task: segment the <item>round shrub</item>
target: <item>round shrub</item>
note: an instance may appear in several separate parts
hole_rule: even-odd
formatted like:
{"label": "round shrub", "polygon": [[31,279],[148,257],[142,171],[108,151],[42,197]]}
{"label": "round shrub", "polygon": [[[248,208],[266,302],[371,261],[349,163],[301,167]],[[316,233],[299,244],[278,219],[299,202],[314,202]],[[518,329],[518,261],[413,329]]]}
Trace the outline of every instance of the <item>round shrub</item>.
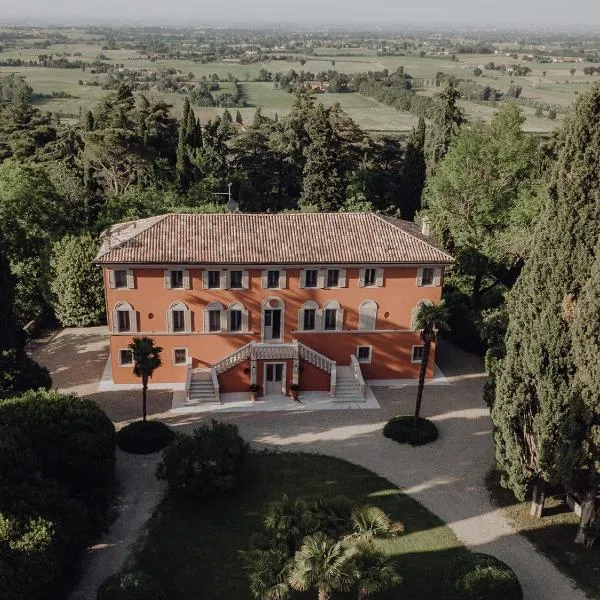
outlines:
{"label": "round shrub", "polygon": [[127,571],[121,571],[111,576],[104,581],[99,588],[97,594],[97,600],[164,600],[165,598],[159,587],[157,582],[148,574],[138,570],[129,570]]}
{"label": "round shrub", "polygon": [[157,467],[157,477],[167,481],[172,491],[185,494],[195,498],[203,497],[224,492],[236,486],[244,461],[248,447],[239,434],[237,426],[212,420],[211,426],[204,425],[194,430],[193,435],[177,434],[172,445],[165,450],[162,461]]}
{"label": "round shrub", "polygon": [[175,436],[174,432],[165,424],[157,421],[137,421],[127,425],[118,431],[117,436],[117,444],[121,450],[129,453],[140,454],[147,454],[159,451],[171,444]]}
{"label": "round shrub", "polygon": [[383,435],[399,443],[408,443],[413,446],[423,445],[435,441],[438,437],[438,431],[435,425],[427,419],[419,417],[415,428],[414,423],[414,416],[399,416],[393,418],[385,424]]}
{"label": "round shrub", "polygon": [[522,600],[523,596],[520,584],[515,574],[509,566],[492,556],[481,553],[470,553],[457,559],[450,564],[446,571],[444,579],[445,600]]}

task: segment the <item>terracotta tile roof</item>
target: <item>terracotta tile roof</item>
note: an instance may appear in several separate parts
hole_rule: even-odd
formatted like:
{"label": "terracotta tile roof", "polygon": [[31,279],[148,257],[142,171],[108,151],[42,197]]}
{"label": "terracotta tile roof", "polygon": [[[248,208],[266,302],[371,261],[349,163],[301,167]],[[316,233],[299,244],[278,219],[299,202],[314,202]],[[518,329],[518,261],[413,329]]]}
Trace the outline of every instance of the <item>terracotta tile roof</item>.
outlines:
{"label": "terracotta tile roof", "polygon": [[168,214],[115,225],[104,233],[102,247],[94,262],[103,264],[296,264],[449,263],[454,262],[451,256],[420,233],[413,223],[369,213],[309,213],[263,214],[235,213],[231,214]]}

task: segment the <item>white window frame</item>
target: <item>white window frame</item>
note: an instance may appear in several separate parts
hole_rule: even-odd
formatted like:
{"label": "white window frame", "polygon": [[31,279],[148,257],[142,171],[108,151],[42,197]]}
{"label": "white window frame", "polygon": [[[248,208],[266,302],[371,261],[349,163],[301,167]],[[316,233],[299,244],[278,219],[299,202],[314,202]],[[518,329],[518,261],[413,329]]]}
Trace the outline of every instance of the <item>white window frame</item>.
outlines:
{"label": "white window frame", "polygon": [[[285,337],[285,304],[283,300],[277,297],[269,296],[262,301],[261,310],[261,341],[267,341],[270,343],[280,343],[284,341]],[[280,338],[265,340],[265,310],[281,310],[280,333]],[[270,304],[273,300],[278,303],[278,307],[271,306]]]}
{"label": "white window frame", "polygon": [[[370,288],[383,287],[384,283],[384,269],[380,267],[369,266],[361,268],[359,272],[359,287],[365,287]],[[375,271],[375,282],[372,284],[367,284],[366,279],[367,270],[371,270]]]}
{"label": "white window frame", "polygon": [[[137,312],[134,309],[128,302],[120,301],[116,303],[112,313],[112,333],[134,333],[138,332]],[[120,312],[129,312],[129,322],[130,328],[126,331],[119,331],[119,320],[118,313]]]}
{"label": "white window frame", "polygon": [[[377,327],[378,306],[376,302],[370,299],[366,299],[360,304],[359,309],[358,330],[363,331],[376,331]],[[368,307],[371,309],[371,313],[367,313],[365,309]]]}
{"label": "white window frame", "polygon": [[[241,333],[248,333],[248,312],[243,304],[238,302],[234,302],[229,305],[227,309],[226,322],[226,328],[227,332],[240,334]],[[231,314],[233,310],[241,312],[241,329],[234,331],[231,328]]]}
{"label": "white window frame", "polygon": [[[122,367],[130,367],[134,366],[134,364],[133,353],[131,349],[125,348],[126,349],[121,348],[123,349],[119,349],[119,366]],[[126,363],[122,362],[122,353],[124,353],[125,352],[129,352],[131,356],[131,361]]]}
{"label": "white window frame", "polygon": [[[315,267],[309,268],[301,269],[300,276],[300,288],[313,289],[318,289],[324,287],[323,280],[323,270]],[[315,271],[317,276],[316,279],[316,285],[308,287],[306,284],[307,271]]]}
{"label": "white window frame", "polygon": [[[226,285],[227,289],[238,290],[248,289],[248,280],[247,271],[242,269],[238,269],[234,268],[226,271]],[[232,287],[231,282],[231,276],[232,272],[237,272],[241,273],[241,287]]]}
{"label": "white window frame", "polygon": [[[203,327],[205,333],[216,334],[222,333],[227,328],[222,326],[227,323],[227,312],[221,303],[213,301],[208,304],[203,312],[204,318],[203,317],[204,329]],[[219,330],[211,331],[210,328],[210,311],[219,311],[219,320],[220,326]]]}
{"label": "white window frame", "polygon": [[[437,287],[441,286],[442,277],[443,271],[443,267],[436,267],[432,265],[425,265],[417,269],[417,277],[416,282],[418,287]],[[423,273],[424,269],[433,269],[432,284],[423,284]]]}
{"label": "white window frame", "polygon": [[[287,286],[287,274],[285,269],[275,268],[277,267],[271,267],[262,271],[262,289],[285,289]],[[269,271],[278,271],[279,273],[278,287],[268,287],[268,275]]]}
{"label": "white window frame", "polygon": [[420,344],[422,345],[413,345],[411,349],[411,363],[416,364],[421,364],[422,362],[422,358],[417,360],[415,360],[415,349],[419,348],[424,349],[424,345]]}
{"label": "white window frame", "polygon": [[[346,287],[346,269],[338,267],[331,267],[324,270],[324,283],[323,287],[326,289],[335,289],[342,288]],[[328,284],[329,274],[330,271],[338,271],[338,284],[334,286],[331,286]]]}
{"label": "white window frame", "polygon": [[[135,288],[135,279],[133,270],[129,269],[110,269],[108,274],[109,278],[109,288],[114,289],[122,290]],[[125,272],[126,274],[126,285],[117,287],[116,282],[116,277],[115,275],[116,271]]]}
{"label": "white window frame", "polygon": [[[321,330],[326,332],[339,331],[343,330],[343,310],[340,304],[335,300],[330,300],[325,303],[322,309]],[[334,329],[326,329],[325,327],[327,310],[331,310],[336,309],[336,325]]]}
{"label": "white window frame", "polygon": [[[174,347],[172,351],[172,362],[173,366],[177,367],[184,366],[188,364],[188,349],[185,347]],[[183,362],[176,362],[175,358],[177,350],[178,351],[184,351],[185,355],[185,358]]]}
{"label": "white window frame", "polygon": [[[357,360],[360,364],[371,364],[372,360],[373,352],[373,346],[369,345],[359,345],[356,349],[355,355]],[[369,350],[369,354],[368,359],[361,359],[359,356],[359,349],[361,349],[362,348],[368,348]]]}
{"label": "white window frame", "polygon": [[[167,329],[167,333],[177,334],[179,335],[184,334],[188,334],[192,332],[192,312],[184,302],[177,301],[172,303],[166,313]],[[174,331],[174,311],[181,311],[184,315],[184,329],[181,331]]]}
{"label": "white window frame", "polygon": [[[181,268],[172,268],[164,271],[164,283],[165,289],[181,290],[184,289],[191,289],[191,282],[189,270]],[[173,287],[172,282],[172,273],[178,271],[182,273],[182,287]]]}
{"label": "white window frame", "polygon": [[[204,282],[204,288],[211,290],[219,289],[223,289],[224,285],[224,274],[221,270],[217,269],[207,269],[203,272],[204,278],[203,276]],[[210,273],[218,273],[219,281],[219,286],[210,286]]]}
{"label": "white window frame", "polygon": [[[321,330],[322,312],[318,304],[314,301],[311,300],[304,303],[298,312],[298,323],[297,330],[302,331],[313,332]],[[304,310],[315,310],[315,328],[310,330],[304,329]]]}

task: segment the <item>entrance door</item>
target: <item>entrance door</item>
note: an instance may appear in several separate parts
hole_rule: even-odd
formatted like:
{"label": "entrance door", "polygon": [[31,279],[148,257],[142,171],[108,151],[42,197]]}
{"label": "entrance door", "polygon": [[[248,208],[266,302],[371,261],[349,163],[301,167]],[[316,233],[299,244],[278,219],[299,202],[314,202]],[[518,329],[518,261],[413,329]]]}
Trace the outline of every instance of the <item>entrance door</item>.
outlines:
{"label": "entrance door", "polygon": [[281,340],[281,309],[264,309],[264,341],[277,340]]}
{"label": "entrance door", "polygon": [[285,363],[265,363],[265,396],[274,395],[285,395]]}

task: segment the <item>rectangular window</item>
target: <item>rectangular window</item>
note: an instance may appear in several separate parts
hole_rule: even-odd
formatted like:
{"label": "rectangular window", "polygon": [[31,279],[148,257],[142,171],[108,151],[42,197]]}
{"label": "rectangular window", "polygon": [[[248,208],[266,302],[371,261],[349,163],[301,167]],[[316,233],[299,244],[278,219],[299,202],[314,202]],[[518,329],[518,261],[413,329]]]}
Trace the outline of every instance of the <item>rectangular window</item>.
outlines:
{"label": "rectangular window", "polygon": [[303,330],[308,331],[315,330],[316,314],[316,309],[306,309],[302,312],[304,313],[303,324]]}
{"label": "rectangular window", "polygon": [[172,289],[183,289],[184,285],[183,271],[179,270],[171,270],[170,273],[170,284]]}
{"label": "rectangular window", "polygon": [[315,269],[305,270],[305,288],[316,288],[318,285],[318,270]]}
{"label": "rectangular window", "polygon": [[115,288],[128,288],[127,274],[127,270],[114,270],[114,280]]}
{"label": "rectangular window", "polygon": [[118,324],[118,332],[126,332],[130,331],[130,315],[129,311],[123,310],[117,310]]}
{"label": "rectangular window", "polygon": [[422,271],[422,286],[429,286],[433,285],[434,277],[434,269],[432,268],[423,268]]}
{"label": "rectangular window", "polygon": [[337,309],[325,309],[325,317],[324,330],[335,330],[337,323]]}
{"label": "rectangular window", "polygon": [[172,310],[173,326],[173,332],[181,332],[185,331],[185,325],[184,310]]}
{"label": "rectangular window", "polygon": [[229,285],[230,289],[242,289],[243,285],[243,271],[235,270],[230,272],[230,281]]}
{"label": "rectangular window", "polygon": [[280,270],[269,270],[267,273],[267,288],[280,288]]}
{"label": "rectangular window", "polygon": [[173,361],[175,365],[186,364],[187,360],[187,349],[183,348],[175,348],[173,352]]}
{"label": "rectangular window", "polygon": [[337,269],[331,269],[327,271],[327,287],[339,287],[339,270]]}
{"label": "rectangular window", "polygon": [[123,349],[119,351],[119,364],[122,366],[126,366],[133,365],[133,355],[132,350],[128,349]]}
{"label": "rectangular window", "polygon": [[423,357],[424,347],[422,346],[413,346],[412,351],[412,362],[415,363],[419,363],[422,361]]}
{"label": "rectangular window", "polygon": [[364,286],[376,286],[377,280],[377,270],[372,268],[367,268],[369,269],[365,269],[364,282]]}
{"label": "rectangular window", "polygon": [[242,331],[242,311],[238,310],[229,310],[229,331],[233,332],[237,332]]}
{"label": "rectangular window", "polygon": [[219,332],[221,329],[221,310],[209,310],[209,332]]}
{"label": "rectangular window", "polygon": [[221,280],[221,271],[208,271],[208,289],[220,289],[221,285],[220,286]]}
{"label": "rectangular window", "polygon": [[358,346],[356,354],[358,361],[362,363],[370,363],[371,359],[372,347],[370,346]]}

